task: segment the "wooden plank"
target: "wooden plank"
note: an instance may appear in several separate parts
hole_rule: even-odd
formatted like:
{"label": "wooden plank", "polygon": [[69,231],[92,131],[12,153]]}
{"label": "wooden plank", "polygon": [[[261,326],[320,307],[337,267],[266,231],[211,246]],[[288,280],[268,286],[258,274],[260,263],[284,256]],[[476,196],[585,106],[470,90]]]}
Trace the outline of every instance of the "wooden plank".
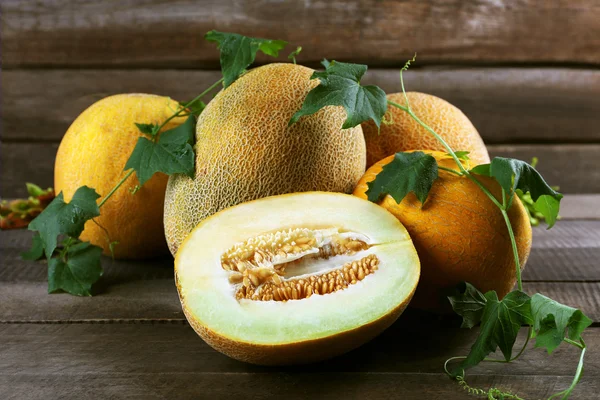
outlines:
{"label": "wooden plank", "polygon": [[[498,156],[511,157],[529,161],[535,156],[540,158],[538,169],[550,184],[560,186],[561,192],[566,193],[600,193],[600,187],[600,144],[580,145],[490,145],[489,149],[492,156]],[[3,166],[0,174],[0,197],[7,198],[18,198],[26,195],[25,182],[33,182],[45,187],[53,185],[53,173],[54,161],[58,145],[54,143],[42,143],[0,142]]]}
{"label": "wooden plank", "polygon": [[133,0],[120,1],[118,6],[87,0],[56,0],[40,1],[4,0],[2,4],[3,69],[24,66],[177,66],[215,67],[219,57],[214,45],[202,39],[205,32],[212,29],[237,32],[259,37],[288,40],[292,44],[282,58],[298,44],[304,47],[299,60],[315,62],[324,58],[400,66],[417,51],[420,63],[428,64],[444,62],[467,63],[571,63],[600,64],[600,54],[596,51],[600,44],[600,8],[594,0],[543,2],[527,0],[516,3],[506,0],[469,2],[435,0],[386,1],[369,0],[302,2],[273,2],[265,0],[255,2],[207,1],[200,5],[185,0],[171,1],[148,0],[142,4]]}
{"label": "wooden plank", "polygon": [[[47,295],[47,284],[40,282],[0,282],[0,322],[107,322],[114,321],[118,322],[169,321],[180,322],[184,320],[174,282],[170,279],[113,283],[105,287],[97,296],[85,298],[75,297],[65,294]],[[526,292],[532,294],[539,292],[561,303],[581,309],[585,314],[596,322],[600,322],[600,282],[526,282],[524,284]]]}
{"label": "wooden plank", "polygon": [[600,193],[600,187],[600,150],[600,144],[572,145],[560,145],[492,145],[487,147],[491,157],[501,156],[519,159],[530,162],[533,157],[538,157],[540,161],[536,168],[550,185],[559,185],[561,193]]}
{"label": "wooden plank", "polygon": [[[342,373],[334,374],[326,372],[318,374],[309,372],[301,374],[275,372],[271,374],[170,374],[165,374],[83,375],[68,376],[63,374],[45,375],[0,375],[0,396],[7,400],[81,399],[93,393],[94,397],[103,399],[160,400],[175,398],[180,400],[204,398],[216,399],[247,398],[250,392],[253,399],[331,399],[336,400],[342,398],[352,400],[366,399],[385,400],[399,396],[404,400],[468,400],[472,397],[441,373],[427,375],[419,374],[362,374]],[[481,376],[475,375],[468,381],[472,386],[485,388],[498,387],[529,399],[544,399],[556,392],[566,389],[570,384],[571,377],[542,376]],[[578,400],[597,400],[598,384],[584,378],[578,385],[572,396]]]}
{"label": "wooden plank", "polygon": [[[466,68],[446,67],[438,68],[412,69],[405,73],[406,90],[426,92],[444,98],[463,110],[473,122],[487,143],[546,142],[600,142],[600,70],[542,68]],[[36,140],[59,141],[73,120],[90,104],[108,95],[126,92],[159,93],[180,100],[191,99],[219,78],[219,71],[171,70],[36,70],[4,70],[2,76],[2,97],[4,101],[3,121],[4,125],[3,140],[26,141]],[[391,93],[400,91],[398,70],[370,69],[363,82],[380,86],[387,92]]]}
{"label": "wooden plank", "polygon": [[596,194],[584,194],[580,195],[566,195],[561,202],[560,215],[563,220],[580,219],[589,219],[600,220],[600,207],[597,205],[600,204],[600,195]]}
{"label": "wooden plank", "polygon": [[[582,281],[587,282],[600,281],[600,271],[597,267],[597,261],[600,257],[600,221],[568,221],[562,220],[549,230],[542,226],[534,228],[532,250],[523,277],[527,281]],[[6,267],[0,269],[0,282],[32,282],[43,283],[47,281],[46,266],[43,262],[30,262],[21,259],[20,253],[29,248],[32,232],[25,230],[13,230],[11,231],[0,231],[0,265]],[[99,287],[100,293],[106,285],[140,280],[173,279],[173,259],[169,256],[157,259],[138,261],[114,261],[107,257],[103,258],[104,274],[102,278],[103,286]]]}
{"label": "wooden plank", "polygon": [[[324,362],[305,366],[269,368],[249,365],[232,360],[211,349],[195,335],[189,326],[140,324],[136,325],[95,324],[33,325],[10,324],[0,325],[0,337],[3,345],[0,349],[0,393],[2,398],[16,398],[25,394],[29,398],[79,398],[93,389],[96,396],[112,395],[119,398],[197,398],[199,392],[205,398],[231,398],[252,393],[253,398],[388,398],[402,392],[402,399],[465,399],[467,395],[441,372],[444,359],[467,352],[476,332],[438,324],[437,329],[417,324],[407,325],[400,321],[370,343],[343,356]],[[526,398],[546,398],[551,394],[567,387],[577,362],[578,351],[563,345],[550,357],[542,350],[534,350],[530,348],[520,360],[509,365],[491,363],[483,364],[472,371],[469,381],[472,385],[487,386],[491,385],[515,392]],[[595,399],[600,386],[600,356],[590,351],[586,361],[586,372],[574,396],[579,399]],[[590,328],[585,335],[589,348],[597,348],[600,344],[600,328]],[[519,344],[524,338],[524,330],[520,333]]]}

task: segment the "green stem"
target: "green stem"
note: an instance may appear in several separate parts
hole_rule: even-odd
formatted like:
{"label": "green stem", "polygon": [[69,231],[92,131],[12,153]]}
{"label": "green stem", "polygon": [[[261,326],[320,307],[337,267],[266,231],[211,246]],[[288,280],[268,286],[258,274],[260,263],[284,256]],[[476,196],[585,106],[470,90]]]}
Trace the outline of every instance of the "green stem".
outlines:
{"label": "green stem", "polygon": [[134,169],[130,169],[126,174],[111,190],[102,200],[99,204],[98,206],[99,208],[103,206],[106,202],[130,176],[134,173]]}
{"label": "green stem", "polygon": [[223,82],[224,78],[221,78],[204,91],[197,96],[192,100],[190,101],[178,111],[168,118],[159,126],[158,131],[159,131],[169,122],[173,119],[181,116],[181,113],[185,111],[189,107],[206,95],[214,89]]}
{"label": "green stem", "polygon": [[[487,358],[487,357],[482,360],[486,362],[507,363],[512,362],[519,358],[524,352],[528,344],[531,337],[532,328],[533,327],[529,326],[528,331],[525,342],[518,353],[513,357],[508,360],[501,359]],[[447,364],[452,361],[466,359],[468,356],[455,356],[447,359],[444,365],[444,369],[446,373],[450,376],[452,376],[447,368]],[[579,345],[578,343],[574,342],[575,345]]]}
{"label": "green stem", "polygon": [[[577,347],[583,350],[584,348],[585,350],[585,344],[581,343],[579,343],[570,339],[565,337],[563,340],[565,342],[572,345]],[[583,340],[582,341],[583,343]]]}
{"label": "green stem", "polygon": [[584,341],[580,338],[580,343],[575,342],[567,338],[562,339],[568,343],[580,348],[581,352],[579,362],[574,376],[570,386],[565,390],[557,393],[549,397],[548,400],[550,400],[556,397],[561,396],[562,400],[568,399],[568,398],[581,378],[583,372],[584,358],[586,350],[586,346]]}
{"label": "green stem", "polygon": [[524,289],[522,284],[520,263],[517,246],[513,230],[506,209],[501,209],[502,214],[506,224],[511,242],[515,264],[516,273],[518,289],[521,291]]}
{"label": "green stem", "polygon": [[463,176],[463,173],[460,172],[453,169],[441,166],[438,165],[438,169],[441,170],[443,170],[454,174],[459,176]]}
{"label": "green stem", "polygon": [[388,104],[398,108],[406,112],[418,123],[422,126],[436,138],[444,147],[454,160],[463,174],[467,172],[467,171],[462,164],[452,149],[441,136],[440,136],[431,128],[416,116],[409,107],[406,107],[392,101],[388,100]]}

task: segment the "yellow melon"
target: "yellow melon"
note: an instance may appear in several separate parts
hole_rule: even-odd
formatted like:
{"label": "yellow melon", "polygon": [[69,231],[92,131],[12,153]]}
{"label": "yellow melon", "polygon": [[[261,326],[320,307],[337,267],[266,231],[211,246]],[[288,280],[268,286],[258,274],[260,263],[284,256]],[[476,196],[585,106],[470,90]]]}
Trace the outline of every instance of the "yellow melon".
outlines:
{"label": "yellow melon", "polygon": [[[446,290],[453,288],[462,281],[467,281],[483,292],[496,290],[500,299],[513,288],[516,280],[516,270],[510,240],[505,223],[500,211],[475,183],[468,179],[439,169],[439,177],[434,183],[423,206],[412,192],[399,204],[388,194],[378,203],[396,216],[409,232],[419,255],[422,267],[421,280],[411,305],[433,311],[448,311],[450,305],[445,297]],[[520,200],[515,197],[508,214],[515,234],[521,266],[524,267],[531,248],[532,232],[527,214]],[[366,199],[367,183],[373,181],[382,168],[394,159],[391,155],[370,167],[354,191],[354,195]],[[477,176],[477,178],[497,199],[501,198],[501,189],[498,183],[490,177]],[[458,170],[454,160],[442,152],[424,151],[435,157],[440,166]]]}
{"label": "yellow melon", "polygon": [[[432,95],[415,92],[408,92],[407,96],[412,110],[417,116],[443,138],[453,150],[470,151],[471,165],[489,163],[490,159],[484,143],[476,129],[468,118],[463,114],[461,110],[444,100]],[[424,128],[404,111],[390,105],[385,117],[390,123],[382,124],[379,132],[374,122],[369,121],[362,124],[367,146],[367,168],[383,158],[399,152],[421,149],[445,151],[444,147]],[[395,93],[387,95],[387,99],[402,105],[406,105],[403,93]]]}
{"label": "yellow melon", "polygon": [[393,215],[373,203],[341,193],[311,192],[275,196],[241,204],[221,211],[201,222],[181,245],[175,260],[176,283],[184,312],[193,329],[212,347],[234,358],[251,363],[268,365],[304,363],[326,359],[357,347],[378,335],[398,318],[410,300],[419,280],[419,262],[416,251],[406,230]]}
{"label": "yellow melon", "polygon": [[[72,124],[63,138],[59,147],[55,163],[55,193],[63,192],[66,202],[70,200],[77,188],[84,185],[94,188],[101,196],[100,201],[126,174],[123,169],[141,134],[134,123],[151,123],[160,124],[175,112],[179,104],[170,98],[145,94],[123,94],[107,97],[97,102],[84,111]],[[163,214],[164,194],[167,182],[167,175],[157,173],[133,196],[130,191],[139,184],[134,173],[101,208],[101,215],[95,219],[96,223],[88,221],[80,238],[103,248],[105,254],[110,254],[109,241],[117,241],[114,251],[115,258],[146,258],[165,253],[167,249],[163,227]],[[164,129],[171,129],[184,122],[185,118],[178,118],[171,121]]]}
{"label": "yellow melon", "polygon": [[220,210],[243,202],[273,195],[314,190],[351,193],[365,169],[366,157],[364,137],[360,126],[345,130],[340,129],[347,115],[342,107],[326,107],[313,115],[301,118],[296,124],[288,127],[288,122],[294,113],[299,110],[308,92],[318,84],[318,80],[311,80],[312,69],[292,64],[270,64],[250,71],[216,96],[200,116],[197,125],[195,179],[180,175],[170,177],[165,198],[165,233],[171,252],[175,254],[179,246],[191,230],[202,220]]}

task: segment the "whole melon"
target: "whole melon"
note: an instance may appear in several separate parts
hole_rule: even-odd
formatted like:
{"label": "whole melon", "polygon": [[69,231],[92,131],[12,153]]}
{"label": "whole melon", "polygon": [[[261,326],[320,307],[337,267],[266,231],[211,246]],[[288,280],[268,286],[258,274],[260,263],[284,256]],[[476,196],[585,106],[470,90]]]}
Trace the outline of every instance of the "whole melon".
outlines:
{"label": "whole melon", "polygon": [[[445,100],[432,95],[416,92],[408,92],[407,95],[410,106],[415,115],[442,137],[454,151],[468,151],[472,166],[491,162],[484,143],[476,129],[462,111]],[[367,147],[367,168],[383,158],[399,152],[421,149],[444,151],[445,149],[434,136],[418,123],[406,112],[396,107],[390,105],[386,114],[387,123],[381,124],[380,132],[372,121],[366,122],[362,124]],[[388,100],[405,106],[406,102],[403,93],[387,94]]]}
{"label": "whole melon", "polygon": [[273,195],[309,191],[351,192],[365,171],[366,155],[365,143],[361,127],[341,130],[346,114],[342,107],[327,107],[312,115],[302,118],[294,125],[288,127],[288,122],[294,113],[300,109],[308,92],[318,84],[318,80],[311,80],[312,69],[293,64],[271,64],[251,70],[218,94],[206,107],[197,122],[195,179],[180,175],[170,176],[165,199],[165,235],[172,254],[176,253],[179,246],[190,232],[200,221],[221,210],[240,203]]}
{"label": "whole melon", "polygon": [[[161,124],[179,107],[177,102],[167,97],[144,94],[121,94],[105,98],[90,106],[74,121],[61,141],[56,158],[54,179],[56,194],[62,191],[66,202],[70,200],[78,187],[85,185],[94,188],[101,197],[99,201],[127,174],[123,169],[141,134],[135,123]],[[128,178],[102,207],[100,216],[86,223],[81,239],[103,248],[105,254],[110,254],[109,241],[118,241],[113,251],[116,259],[137,259],[153,257],[167,252],[163,226],[163,207],[167,176],[158,172],[134,194],[130,193],[139,183],[135,174]],[[186,118],[175,118],[167,124],[163,130],[171,129],[184,122]]]}
{"label": "whole melon", "polygon": [[[408,231],[416,247],[422,266],[421,279],[411,306],[436,312],[450,311],[446,292],[463,281],[471,283],[483,293],[494,289],[502,299],[513,287],[516,281],[515,263],[508,231],[500,211],[475,183],[465,177],[439,169],[439,177],[434,183],[424,204],[420,203],[412,192],[399,204],[388,194],[378,203],[395,215]],[[532,232],[528,216],[520,200],[516,196],[508,213],[515,235],[521,267],[523,268],[529,255],[532,241]],[[390,156],[378,162],[368,169],[354,191],[354,195],[365,198],[368,185],[395,156]],[[424,151],[436,158],[439,166],[459,170],[454,160],[442,152]],[[475,176],[497,199],[501,199],[501,187],[493,178]]]}

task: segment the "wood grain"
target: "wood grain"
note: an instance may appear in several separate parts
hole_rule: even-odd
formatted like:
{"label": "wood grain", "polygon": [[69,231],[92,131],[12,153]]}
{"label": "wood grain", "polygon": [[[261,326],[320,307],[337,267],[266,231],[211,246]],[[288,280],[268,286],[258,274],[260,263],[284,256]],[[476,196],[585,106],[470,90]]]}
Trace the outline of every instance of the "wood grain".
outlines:
{"label": "wood grain", "polygon": [[[467,395],[441,372],[445,358],[467,352],[477,331],[460,330],[441,321],[426,327],[406,324],[402,319],[370,343],[343,356],[324,362],[307,366],[269,368],[244,364],[228,358],[211,349],[187,326],[164,324],[103,325],[75,324],[54,325],[10,324],[0,325],[0,394],[2,398],[26,394],[28,398],[82,398],[84,391],[93,390],[95,396],[125,398],[198,398],[199,394],[204,398],[242,398],[250,392],[253,398],[391,398],[402,392],[402,399],[464,399]],[[488,386],[492,385],[516,392],[526,398],[546,398],[551,394],[568,386],[578,355],[576,349],[565,346],[559,348],[550,359],[543,350],[535,350],[530,347],[521,360],[509,365],[487,363],[473,370],[469,380],[472,385]],[[586,364],[586,372],[574,396],[579,399],[593,399],[600,387],[600,358],[590,351]],[[591,328],[585,336],[591,350],[600,346],[600,328]],[[525,333],[523,329],[518,340],[521,344]]]}
{"label": "wood grain", "polygon": [[[412,69],[405,73],[406,89],[434,94],[447,100],[461,109],[473,122],[487,143],[567,142],[600,142],[600,71],[583,69],[531,68],[439,68]],[[3,70],[1,91],[4,102],[2,140],[21,141],[59,141],[73,120],[92,103],[108,95],[129,92],[156,93],[170,96],[178,100],[191,99],[221,77],[217,71],[171,70],[36,70]],[[371,69],[365,77],[364,84],[377,84],[389,93],[400,92],[398,70]]]}
{"label": "wood grain", "polygon": [[[492,145],[488,146],[491,156],[513,157],[530,162],[534,156],[540,159],[537,169],[551,185],[559,185],[561,193],[600,193],[600,144],[580,144],[578,145]],[[25,182],[33,182],[45,187],[53,185],[53,169],[56,152],[58,147],[57,143],[43,143],[0,142],[0,151],[2,155],[2,169],[0,173],[0,197],[7,198],[18,198],[26,195]]]}
{"label": "wood grain", "polygon": [[[305,399],[309,398],[329,400],[346,399],[352,400],[369,399],[390,400],[402,393],[402,400],[470,400],[470,396],[444,374],[398,374],[308,373],[298,374],[274,372],[270,374],[261,373],[255,374],[211,374],[207,373],[175,374],[166,372],[162,374],[145,374],[101,375],[96,373],[84,375],[47,374],[31,375],[0,375],[0,396],[7,400],[41,400],[52,399],[79,400],[93,393],[96,398],[149,400],[210,398],[215,399],[248,398],[248,393],[252,393],[252,399]],[[568,387],[572,378],[565,376],[512,375],[507,376],[473,375],[468,382],[477,387],[499,387],[530,399],[543,399]],[[597,400],[599,384],[584,377],[573,393],[573,398],[580,400]]]}
{"label": "wood grain", "polygon": [[[600,221],[575,221],[561,220],[549,231],[542,225],[533,229],[533,241],[532,250],[523,277],[527,281],[600,281],[600,271],[597,267],[597,261],[600,257]],[[22,260],[19,254],[30,247],[32,232],[25,230],[12,230],[10,231],[0,231],[0,265],[11,266],[0,269],[0,282],[30,282],[45,283],[47,279],[46,266],[43,262],[36,263]],[[173,279],[173,260],[169,255],[162,258],[142,261],[114,261],[107,257],[103,258],[103,268],[105,272],[102,278],[104,285],[100,289],[114,283],[122,283],[140,280]],[[567,203],[572,196],[567,195],[563,201]],[[596,198],[600,201],[600,195]]]}
{"label": "wood grain", "polygon": [[[42,262],[35,263],[21,260],[18,254],[27,248],[32,233],[24,230],[0,232],[0,318],[0,322],[17,321],[41,322],[46,321],[94,322],[109,321],[123,322],[146,321],[184,321],[173,280],[173,261],[169,257],[148,262],[113,262],[107,258],[103,259],[104,275],[94,289],[98,296],[91,298],[81,298],[58,294],[47,295],[47,265]],[[600,221],[560,221],[551,231],[540,227],[535,229],[532,253],[523,275],[527,292],[532,293],[539,291],[557,300],[580,308],[596,321],[600,322],[600,273],[597,267],[597,261],[600,254]]]}
{"label": "wood grain", "polygon": [[200,4],[185,0],[170,1],[150,0],[145,1],[123,0],[118,5],[87,0],[50,0],[42,1],[4,0],[2,9],[3,68],[42,66],[140,66],[215,67],[218,63],[218,54],[214,44],[203,41],[203,34],[212,29],[290,41],[292,45],[283,52],[283,59],[297,44],[304,47],[299,60],[313,63],[324,58],[373,63],[377,65],[400,66],[415,52],[419,52],[419,63],[571,63],[600,64],[600,26],[597,22],[600,17],[600,7],[595,0],[564,0],[549,2],[537,0],[510,1],[506,0],[465,2],[458,0],[396,1],[358,0],[347,1],[283,2],[261,1],[245,2],[208,0]]}

